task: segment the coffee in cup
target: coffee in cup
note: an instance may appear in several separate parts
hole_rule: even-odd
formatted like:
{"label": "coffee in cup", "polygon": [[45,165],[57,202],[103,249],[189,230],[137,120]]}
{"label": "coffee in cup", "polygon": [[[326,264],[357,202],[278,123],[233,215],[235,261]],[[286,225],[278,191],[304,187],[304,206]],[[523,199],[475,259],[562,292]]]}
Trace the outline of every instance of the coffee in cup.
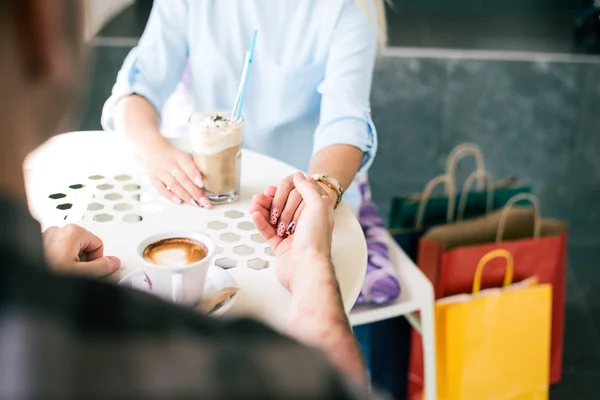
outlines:
{"label": "coffee in cup", "polygon": [[193,264],[201,260],[207,256],[208,250],[204,244],[193,239],[184,237],[175,237],[171,238],[165,238],[149,244],[143,251],[143,256],[145,260],[156,265],[167,267],[178,267]]}
{"label": "coffee in cup", "polygon": [[189,128],[194,160],[204,178],[204,191],[212,203],[216,204],[229,203],[237,200],[239,195],[241,172],[241,154],[244,122],[242,117],[235,121],[230,120],[227,112],[210,112],[206,113],[197,113],[191,116],[189,122]]}
{"label": "coffee in cup", "polygon": [[157,296],[181,304],[195,304],[202,300],[208,271],[210,263],[215,251],[215,245],[209,236],[202,233],[190,231],[175,231],[155,234],[141,241],[137,248],[137,254],[140,265],[138,269],[131,272],[120,280],[124,281],[137,273],[143,272],[145,279],[145,286],[144,290]]}

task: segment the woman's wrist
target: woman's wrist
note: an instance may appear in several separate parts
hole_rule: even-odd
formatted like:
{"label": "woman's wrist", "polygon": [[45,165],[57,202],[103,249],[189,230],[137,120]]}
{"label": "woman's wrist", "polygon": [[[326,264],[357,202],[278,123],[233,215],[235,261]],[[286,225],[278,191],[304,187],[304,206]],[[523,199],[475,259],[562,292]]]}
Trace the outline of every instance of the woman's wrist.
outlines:
{"label": "woman's wrist", "polygon": [[338,193],[331,188],[330,186],[323,182],[319,181],[316,182],[324,189],[328,196],[330,200],[330,203],[331,207],[335,207],[338,197]]}
{"label": "woman's wrist", "polygon": [[159,132],[158,135],[152,134],[148,135],[148,140],[144,141],[140,149],[143,157],[147,158],[157,153],[163,152],[167,148],[171,146],[169,142]]}

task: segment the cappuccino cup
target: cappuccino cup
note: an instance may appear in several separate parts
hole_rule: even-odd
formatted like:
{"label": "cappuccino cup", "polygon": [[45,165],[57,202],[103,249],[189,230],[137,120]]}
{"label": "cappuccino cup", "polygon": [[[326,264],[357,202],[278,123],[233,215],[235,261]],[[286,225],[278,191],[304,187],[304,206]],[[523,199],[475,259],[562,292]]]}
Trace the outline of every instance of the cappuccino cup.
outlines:
{"label": "cappuccino cup", "polygon": [[153,235],[141,241],[135,250],[141,267],[124,276],[119,283],[132,279],[134,275],[144,273],[144,289],[148,292],[164,299],[179,304],[192,305],[202,300],[207,275],[211,260],[215,251],[215,245],[209,236],[198,232],[182,231],[173,231]]}

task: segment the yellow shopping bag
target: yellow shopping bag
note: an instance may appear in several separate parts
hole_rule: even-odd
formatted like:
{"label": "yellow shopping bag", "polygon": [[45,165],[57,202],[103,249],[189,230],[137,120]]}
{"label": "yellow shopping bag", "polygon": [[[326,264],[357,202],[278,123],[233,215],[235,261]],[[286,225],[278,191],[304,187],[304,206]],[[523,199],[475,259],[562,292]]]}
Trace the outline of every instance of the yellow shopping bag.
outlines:
{"label": "yellow shopping bag", "polygon": [[[505,249],[496,249],[488,253],[479,261],[474,278],[472,294],[459,295],[439,300],[436,304],[436,333],[439,399],[454,400],[497,400],[502,399],[535,400],[548,398],[551,319],[551,285],[539,285],[535,277],[512,285],[514,265],[513,256]],[[505,258],[507,264],[503,288],[490,289],[481,291],[481,279],[484,268],[489,261],[496,258]]]}

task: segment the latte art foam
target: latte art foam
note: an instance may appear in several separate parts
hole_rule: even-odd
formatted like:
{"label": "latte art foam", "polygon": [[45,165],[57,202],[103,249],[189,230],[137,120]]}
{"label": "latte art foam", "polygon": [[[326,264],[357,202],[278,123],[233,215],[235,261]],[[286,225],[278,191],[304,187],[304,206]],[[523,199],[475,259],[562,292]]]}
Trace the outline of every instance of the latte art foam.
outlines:
{"label": "latte art foam", "polygon": [[189,238],[177,237],[179,238],[169,238],[160,240],[150,244],[144,249],[143,254],[144,259],[151,263],[162,266],[171,267],[179,267],[189,265],[197,262],[203,259],[207,256],[208,250],[204,244]]}

